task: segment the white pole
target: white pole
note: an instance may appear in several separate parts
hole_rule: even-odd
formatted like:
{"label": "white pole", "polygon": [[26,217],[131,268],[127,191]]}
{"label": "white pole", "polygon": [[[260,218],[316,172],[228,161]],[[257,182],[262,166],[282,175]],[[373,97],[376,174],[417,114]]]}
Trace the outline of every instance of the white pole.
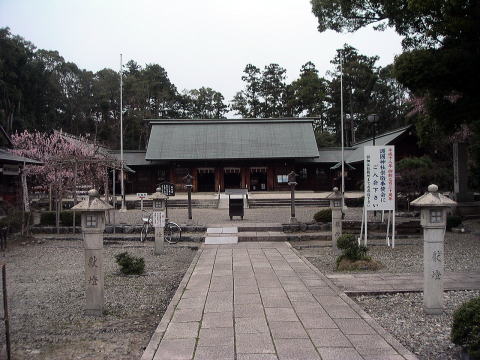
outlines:
{"label": "white pole", "polygon": [[365,216],[364,217],[365,211],[365,205],[362,209],[362,220],[361,225],[360,234],[358,238],[358,245],[361,245],[361,242],[363,235],[364,222]]}
{"label": "white pole", "polygon": [[121,210],[119,211],[126,212],[125,201],[124,177],[124,168],[123,145],[123,73],[122,58],[122,54],[120,54],[120,153],[121,167],[120,171],[121,197]]}
{"label": "white pole", "polygon": [[345,194],[345,190],[344,167],[344,131],[343,108],[343,51],[342,51],[340,60],[341,80],[341,177],[342,181],[341,185],[342,199],[342,212],[343,212],[345,204],[344,198]]}
{"label": "white pole", "polygon": [[365,230],[364,245],[367,246],[367,240],[368,236],[367,232],[368,224],[368,211],[365,207],[365,214],[364,212],[365,218]]}
{"label": "white pole", "polygon": [[391,212],[393,213],[392,222],[392,248],[396,247],[395,246],[395,209]]}
{"label": "white pole", "polygon": [[392,211],[388,210],[387,228],[386,234],[386,238],[387,246],[390,246],[390,239],[389,234],[390,224],[391,212]]}

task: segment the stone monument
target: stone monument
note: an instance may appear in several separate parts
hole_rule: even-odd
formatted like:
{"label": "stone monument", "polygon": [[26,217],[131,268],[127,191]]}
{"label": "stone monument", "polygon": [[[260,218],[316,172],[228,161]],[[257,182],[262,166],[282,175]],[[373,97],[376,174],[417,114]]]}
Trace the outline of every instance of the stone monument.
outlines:
{"label": "stone monument", "polygon": [[342,235],[342,195],[338,188],[334,186],[333,192],[328,195],[327,198],[330,202],[330,207],[332,211],[332,222],[331,227],[332,237],[332,247],[337,254],[340,252],[337,245],[338,238]]}
{"label": "stone monument", "polygon": [[297,223],[297,220],[295,216],[295,187],[297,184],[296,179],[297,173],[296,175],[295,171],[291,171],[288,175],[288,185],[290,186],[291,190],[291,215],[290,222],[293,223]]}
{"label": "stone monument", "polygon": [[168,197],[162,193],[160,188],[157,188],[155,193],[152,194],[151,199],[153,203],[153,210],[152,219],[155,232],[154,254],[158,255],[162,253],[164,248],[164,229],[166,218],[166,202]]}
{"label": "stone monument", "polygon": [[421,224],[424,230],[424,306],[426,314],[441,314],[443,311],[443,298],[444,286],[443,282],[444,272],[444,237],[446,226],[447,209],[456,206],[456,202],[439,193],[437,185],[431,184],[428,188],[428,192],[411,202],[412,206],[419,207],[421,212]]}
{"label": "stone monument", "polygon": [[100,199],[98,191],[94,189],[88,190],[88,198],[73,207],[72,210],[76,210],[81,212],[81,224],[84,242],[85,262],[85,276],[86,300],[85,315],[102,316],[104,307],[104,283],[103,254],[103,240],[105,225],[105,212],[113,208],[108,203]]}

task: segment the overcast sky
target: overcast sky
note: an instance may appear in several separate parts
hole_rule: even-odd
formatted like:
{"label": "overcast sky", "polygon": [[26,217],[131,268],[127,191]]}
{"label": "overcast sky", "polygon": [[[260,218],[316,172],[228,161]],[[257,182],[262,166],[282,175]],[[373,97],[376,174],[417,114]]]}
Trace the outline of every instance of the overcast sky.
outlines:
{"label": "overcast sky", "polygon": [[287,69],[288,82],[298,77],[300,67],[308,61],[314,62],[322,76],[331,66],[330,61],[338,48],[347,43],[357,48],[363,54],[380,56],[379,65],[391,64],[395,56],[401,53],[401,38],[392,31],[381,32],[365,29],[354,34],[318,33],[316,19],[312,14],[310,0],[90,0],[0,0],[0,27],[8,26],[13,34],[17,34],[32,42],[39,48],[58,51],[68,61],[74,62],[81,68],[94,71],[107,67],[119,70],[119,54],[123,53],[124,63],[131,59],[142,65],[149,63],[158,63],[166,69],[170,79],[177,87],[179,91],[207,86],[220,91],[229,102],[234,94],[243,87],[241,76],[246,64],[251,63],[261,68],[270,63],[276,63]]}

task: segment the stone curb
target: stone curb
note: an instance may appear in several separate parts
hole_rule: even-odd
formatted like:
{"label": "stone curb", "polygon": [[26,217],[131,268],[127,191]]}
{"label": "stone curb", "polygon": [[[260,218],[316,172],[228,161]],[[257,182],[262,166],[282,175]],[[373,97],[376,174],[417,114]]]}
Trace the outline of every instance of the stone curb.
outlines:
{"label": "stone curb", "polygon": [[400,354],[407,360],[418,360],[417,356],[406,348],[388,332],[381,326],[368,314],[356,303],[343,292],[329,279],[322,273],[302,255],[288,242],[286,243],[296,255],[300,258],[316,273],[320,276],[325,283],[363,319],[382,337]]}
{"label": "stone curb", "polygon": [[178,304],[190,278],[201,254],[204,250],[200,248],[191,263],[177,289],[164,314],[159,324],[153,334],[140,360],[153,360],[153,359],[162,339],[164,334]]}

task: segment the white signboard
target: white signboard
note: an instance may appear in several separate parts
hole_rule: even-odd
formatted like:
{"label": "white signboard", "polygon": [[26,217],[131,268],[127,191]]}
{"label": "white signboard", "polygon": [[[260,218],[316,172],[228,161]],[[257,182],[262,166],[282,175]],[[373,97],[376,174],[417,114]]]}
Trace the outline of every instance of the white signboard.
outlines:
{"label": "white signboard", "polygon": [[165,225],[165,221],[166,215],[165,211],[156,211],[158,212],[153,212],[152,216],[153,226],[156,227],[164,227]]}
{"label": "white signboard", "polygon": [[395,210],[395,161],[394,146],[366,146],[364,149],[364,184],[365,206],[366,210]]}
{"label": "white signboard", "polygon": [[137,193],[137,197],[140,197],[138,198],[143,199],[147,197],[147,193]]}

